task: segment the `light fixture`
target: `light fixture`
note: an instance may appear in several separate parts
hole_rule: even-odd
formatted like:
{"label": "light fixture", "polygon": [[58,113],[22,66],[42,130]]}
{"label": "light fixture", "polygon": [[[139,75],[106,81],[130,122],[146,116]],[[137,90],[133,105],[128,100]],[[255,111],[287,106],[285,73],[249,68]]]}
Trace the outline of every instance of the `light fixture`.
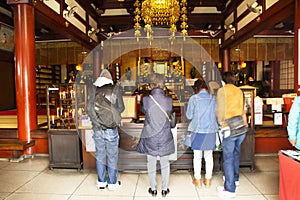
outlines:
{"label": "light fixture", "polygon": [[97,28],[97,29],[92,27],[88,32],[88,36],[91,37],[96,34],[99,33],[100,30]]}
{"label": "light fixture", "polygon": [[64,10],[63,11],[63,16],[66,17],[70,17],[75,15],[73,14],[75,14],[77,10],[77,6],[72,6],[74,7],[69,6]]}
{"label": "light fixture", "polygon": [[214,38],[215,37],[220,33],[221,33],[221,30],[199,30],[199,32],[206,34],[208,34],[212,37]]}
{"label": "light fixture", "polygon": [[246,62],[242,61],[239,61],[240,67],[241,68],[245,68],[247,66]]}
{"label": "light fixture", "polygon": [[218,68],[222,68],[222,62],[218,62]]}
{"label": "light fixture", "polygon": [[286,32],[293,35],[295,34],[293,30],[289,30],[287,31]]}
{"label": "light fixture", "polygon": [[234,34],[235,32],[235,28],[232,24],[228,25],[225,24],[224,27],[228,32],[229,30],[231,34]]}
{"label": "light fixture", "polygon": [[77,66],[76,64],[76,70],[81,71],[82,71],[82,64],[78,64]]}
{"label": "light fixture", "polygon": [[[32,1],[33,5],[37,5],[35,4],[39,1],[38,0],[34,0]],[[44,3],[44,1],[50,1],[48,0],[39,0],[41,3]]]}
{"label": "light fixture", "polygon": [[254,13],[260,13],[258,14],[262,13],[262,6],[260,6],[256,1],[251,5],[250,6],[247,2],[247,6],[248,10],[249,10]]}
{"label": "light fixture", "polygon": [[145,25],[144,30],[146,31],[147,37],[150,41],[150,45],[153,38],[153,33],[152,26],[169,26],[170,34],[170,39],[172,43],[175,38],[175,34],[177,30],[176,24],[180,19],[181,23],[180,28],[181,28],[181,32],[185,37],[188,33],[187,30],[188,26],[187,21],[188,20],[187,15],[187,0],[143,0],[145,1],[136,0],[134,4],[135,9],[134,13],[135,15],[134,20],[135,36],[138,40],[141,35],[140,28],[141,30],[141,26],[140,22],[143,21]]}

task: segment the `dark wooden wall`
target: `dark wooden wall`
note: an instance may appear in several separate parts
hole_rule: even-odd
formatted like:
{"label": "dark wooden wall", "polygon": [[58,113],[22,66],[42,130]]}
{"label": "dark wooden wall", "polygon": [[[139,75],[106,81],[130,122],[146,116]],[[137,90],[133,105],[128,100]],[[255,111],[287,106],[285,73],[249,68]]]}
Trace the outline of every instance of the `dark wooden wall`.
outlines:
{"label": "dark wooden wall", "polygon": [[15,109],[16,107],[15,83],[15,73],[14,66],[13,53],[0,50],[0,89],[1,93],[0,104],[0,110],[4,110]]}

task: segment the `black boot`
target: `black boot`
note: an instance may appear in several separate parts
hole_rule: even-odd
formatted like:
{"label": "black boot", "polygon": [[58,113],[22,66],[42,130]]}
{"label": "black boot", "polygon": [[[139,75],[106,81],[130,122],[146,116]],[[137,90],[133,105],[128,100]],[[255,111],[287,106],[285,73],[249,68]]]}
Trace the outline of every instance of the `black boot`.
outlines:
{"label": "black boot", "polygon": [[148,190],[148,193],[152,195],[154,197],[158,196],[157,195],[157,190],[152,190],[150,187]]}
{"label": "black boot", "polygon": [[162,190],[161,195],[162,193],[162,197],[166,197],[166,195],[170,192],[169,188],[166,190]]}

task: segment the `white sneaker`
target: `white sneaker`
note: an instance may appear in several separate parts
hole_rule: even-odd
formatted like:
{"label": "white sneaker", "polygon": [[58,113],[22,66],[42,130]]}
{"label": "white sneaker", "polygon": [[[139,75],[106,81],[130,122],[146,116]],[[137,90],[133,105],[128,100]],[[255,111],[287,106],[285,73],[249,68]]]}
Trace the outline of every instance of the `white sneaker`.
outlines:
{"label": "white sneaker", "polygon": [[119,181],[118,180],[116,184],[108,184],[108,189],[112,191],[119,189],[121,186],[121,182]]}
{"label": "white sneaker", "polygon": [[235,198],[236,197],[236,193],[234,192],[230,192],[225,190],[223,186],[219,186],[218,185],[217,190],[219,193],[221,195],[228,198]]}
{"label": "white sneaker", "polygon": [[101,190],[104,190],[106,188],[107,184],[107,182],[99,182],[97,179],[97,188]]}
{"label": "white sneaker", "polygon": [[240,185],[239,181],[235,181],[236,188],[237,187]]}

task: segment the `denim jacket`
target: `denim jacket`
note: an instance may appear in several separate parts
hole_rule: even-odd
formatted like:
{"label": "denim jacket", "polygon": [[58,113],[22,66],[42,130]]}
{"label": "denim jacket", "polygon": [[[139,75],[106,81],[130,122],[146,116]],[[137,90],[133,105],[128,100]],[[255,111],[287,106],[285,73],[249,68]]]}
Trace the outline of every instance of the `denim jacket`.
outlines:
{"label": "denim jacket", "polygon": [[214,95],[209,94],[207,90],[201,90],[200,92],[191,96],[188,103],[186,114],[187,119],[191,120],[189,124],[188,129],[189,131],[199,133],[210,133],[217,132],[218,128],[218,126],[216,114],[216,99]]}
{"label": "denim jacket", "polygon": [[288,136],[289,136],[288,140],[296,140],[296,145],[294,146],[298,149],[300,149],[300,96],[299,96],[297,97],[296,97],[293,103],[289,113],[287,130],[288,132]]}

